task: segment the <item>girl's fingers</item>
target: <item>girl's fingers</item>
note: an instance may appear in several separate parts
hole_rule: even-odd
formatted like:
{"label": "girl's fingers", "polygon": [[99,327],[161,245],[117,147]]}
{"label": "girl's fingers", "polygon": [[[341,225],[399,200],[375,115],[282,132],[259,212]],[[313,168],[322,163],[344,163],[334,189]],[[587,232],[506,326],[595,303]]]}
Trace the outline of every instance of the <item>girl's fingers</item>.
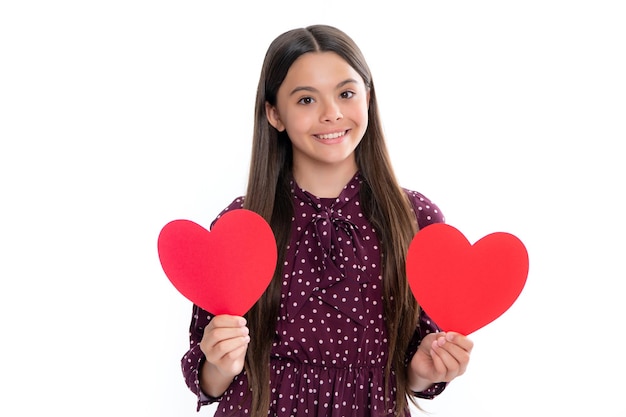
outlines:
{"label": "girl's fingers", "polygon": [[206,339],[208,345],[214,345],[221,342],[226,340],[240,337],[244,337],[249,335],[249,329],[244,326],[242,327],[231,327],[209,328],[208,326],[205,330],[203,340]]}
{"label": "girl's fingers", "polygon": [[442,358],[439,354],[440,350],[437,346],[437,341],[433,341],[430,354],[434,369],[435,369],[436,375],[433,379],[440,381],[443,381],[447,372],[447,368]]}
{"label": "girl's fingers", "polygon": [[462,347],[451,341],[447,338],[441,337],[436,340],[432,345],[433,359],[433,363],[438,372],[443,376],[444,380],[450,380],[459,375],[464,373],[469,361],[469,352]]}
{"label": "girl's fingers", "polygon": [[224,359],[230,358],[234,358],[240,355],[242,351],[246,350],[250,339],[247,335],[228,339],[221,341],[209,348],[204,352],[207,360],[212,363],[216,363]]}
{"label": "girl's fingers", "polygon": [[236,356],[233,352],[241,349],[246,350],[249,342],[249,329],[245,326],[246,322],[243,317],[226,315],[220,315],[214,317],[204,330],[203,338],[200,343],[201,349],[205,355],[208,361],[214,363],[229,355]]}
{"label": "girl's fingers", "polygon": [[452,342],[457,345],[464,350],[470,353],[473,348],[473,341],[465,336],[455,332],[447,332],[446,335],[446,340]]}
{"label": "girl's fingers", "polygon": [[241,327],[247,324],[246,320],[244,317],[228,315],[219,315],[212,318],[210,322],[208,327],[212,327],[216,328],[221,327]]}

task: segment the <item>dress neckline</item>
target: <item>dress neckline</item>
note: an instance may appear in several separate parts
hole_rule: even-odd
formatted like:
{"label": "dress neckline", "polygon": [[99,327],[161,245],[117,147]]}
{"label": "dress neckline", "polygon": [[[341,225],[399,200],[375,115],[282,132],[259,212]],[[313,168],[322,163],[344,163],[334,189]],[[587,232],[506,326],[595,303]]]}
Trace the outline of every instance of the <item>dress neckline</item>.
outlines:
{"label": "dress neckline", "polygon": [[300,198],[306,196],[305,200],[314,206],[328,207],[329,208],[335,205],[342,200],[349,201],[359,189],[362,181],[359,171],[357,171],[352,178],[348,181],[339,194],[335,197],[319,197],[299,186],[296,181],[293,175],[291,179],[292,185],[292,193],[300,194]]}

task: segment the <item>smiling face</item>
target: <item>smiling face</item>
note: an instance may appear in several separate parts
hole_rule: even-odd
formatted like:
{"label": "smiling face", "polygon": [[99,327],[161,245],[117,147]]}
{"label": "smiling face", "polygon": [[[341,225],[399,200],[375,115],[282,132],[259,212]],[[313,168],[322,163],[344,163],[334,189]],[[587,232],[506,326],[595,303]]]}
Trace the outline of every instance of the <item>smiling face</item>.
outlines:
{"label": "smiling face", "polygon": [[278,131],[286,131],[292,143],[294,172],[315,172],[320,170],[335,169],[355,173],[357,169],[354,151],[360,142],[367,128],[369,93],[362,78],[347,62],[334,52],[312,52],[303,54],[292,65],[278,91],[275,107],[266,102],[266,112],[268,120]]}

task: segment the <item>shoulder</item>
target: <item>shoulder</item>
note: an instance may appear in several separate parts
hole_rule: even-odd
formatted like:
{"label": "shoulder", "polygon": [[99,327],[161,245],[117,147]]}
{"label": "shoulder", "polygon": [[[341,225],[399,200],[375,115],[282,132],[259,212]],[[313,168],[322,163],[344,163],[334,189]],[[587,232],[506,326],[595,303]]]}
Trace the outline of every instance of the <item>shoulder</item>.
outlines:
{"label": "shoulder", "polygon": [[211,225],[211,228],[215,222],[226,213],[230,211],[238,209],[242,209],[244,204],[244,197],[242,196],[238,196],[240,197],[235,198],[230,204],[223,209],[213,221]]}
{"label": "shoulder", "polygon": [[403,188],[412,206],[417,218],[419,227],[421,229],[433,223],[445,223],[445,218],[442,212],[438,206],[428,198],[419,192]]}

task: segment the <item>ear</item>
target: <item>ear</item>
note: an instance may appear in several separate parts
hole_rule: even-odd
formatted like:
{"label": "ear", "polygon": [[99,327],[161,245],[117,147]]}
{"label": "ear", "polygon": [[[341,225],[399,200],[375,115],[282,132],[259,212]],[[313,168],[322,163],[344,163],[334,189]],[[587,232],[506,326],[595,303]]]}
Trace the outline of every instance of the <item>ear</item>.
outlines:
{"label": "ear", "polygon": [[266,116],[270,124],[280,132],[284,131],[285,127],[281,120],[276,107],[271,105],[269,102],[265,102],[265,106]]}

